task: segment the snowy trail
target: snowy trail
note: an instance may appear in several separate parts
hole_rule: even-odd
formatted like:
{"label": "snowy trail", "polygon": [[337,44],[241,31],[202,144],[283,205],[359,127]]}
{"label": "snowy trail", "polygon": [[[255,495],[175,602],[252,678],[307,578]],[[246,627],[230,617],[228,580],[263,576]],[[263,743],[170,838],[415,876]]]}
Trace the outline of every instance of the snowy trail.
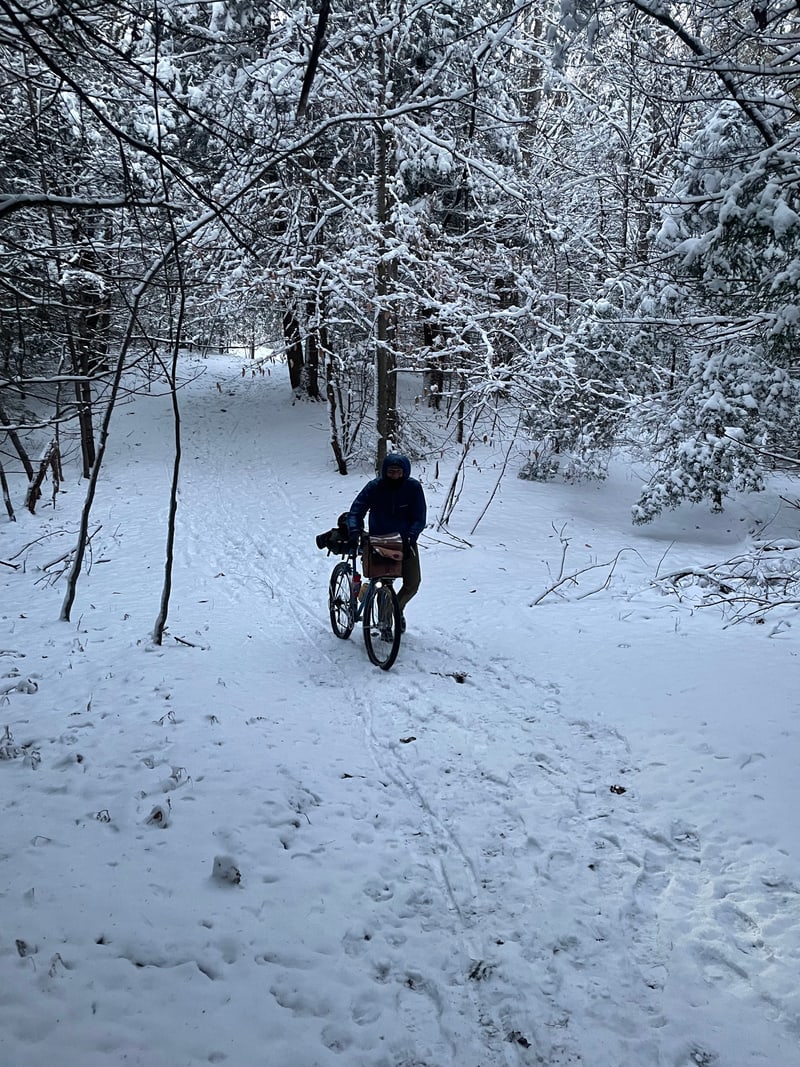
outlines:
{"label": "snowy trail", "polygon": [[[516,768],[488,768],[491,751],[491,718],[464,714],[463,691],[452,705],[448,698],[456,682],[426,668],[453,651],[453,636],[435,631],[427,647],[415,654],[415,639],[410,635],[403,650],[413,666],[386,676],[370,670],[361,651],[358,630],[346,647],[324,632],[324,585],[275,591],[273,602],[288,628],[318,648],[330,648],[320,665],[325,682],[362,721],[365,743],[377,774],[392,799],[381,806],[399,810],[384,838],[370,834],[372,856],[361,893],[371,923],[360,943],[359,964],[399,985],[398,1009],[420,1047],[428,1047],[434,1062],[526,1064],[541,1056],[547,1024],[538,1023],[527,988],[540,977],[523,953],[505,977],[503,945],[520,940],[514,922],[528,922],[528,902],[507,900],[506,880],[517,880],[517,850],[527,862],[531,850],[559,851],[546,843],[538,846],[520,823],[521,801],[536,805],[538,782],[527,772],[530,721],[518,730],[520,761]],[[215,544],[221,572],[230,573],[230,560],[263,558],[266,573],[308,573],[312,526],[305,544],[281,535],[303,526],[284,471],[276,472],[266,454],[258,467],[258,490],[246,501],[224,499],[226,473],[234,461],[225,417],[214,420],[214,395],[203,420],[204,438],[194,440],[194,450],[218,491],[214,530],[197,510],[195,528],[189,519],[187,570],[193,557],[204,558],[207,541]],[[271,411],[268,418],[241,403],[235,439],[239,450],[252,434],[256,453],[259,430],[297,413]],[[488,827],[498,827],[487,842],[464,842],[460,824],[477,804]],[[488,672],[486,694],[517,688],[538,695],[535,682]],[[429,739],[434,754],[453,753],[450,767],[429,766],[420,754]],[[485,674],[480,649],[470,648],[469,674]],[[242,598],[252,579],[234,575],[232,600]],[[531,707],[504,707],[504,715],[531,719]],[[564,749],[543,757],[563,769]],[[558,711],[551,687],[545,690],[550,716]],[[559,1017],[559,1005],[544,1002],[545,1017]],[[420,675],[429,677],[425,699],[419,700]],[[448,783],[445,791],[430,788],[441,776]],[[406,864],[398,868],[396,851],[406,851]],[[428,889],[422,895],[412,889],[421,879]],[[525,835],[519,850],[507,838]],[[253,425],[241,427],[249,410]],[[547,784],[543,814],[551,797]],[[403,946],[393,945],[402,929]],[[479,690],[475,705],[485,701]],[[350,954],[358,942],[348,941]]]}
{"label": "snowy trail", "polygon": [[[653,683],[656,703],[679,664],[686,675],[682,699],[704,709],[713,698],[685,672],[686,645],[650,624],[647,606],[627,608],[623,622],[582,609],[578,636],[571,618],[532,612],[497,572],[465,582],[464,557],[423,538],[423,583],[396,666],[387,674],[369,666],[359,632],[343,643],[330,633],[325,597],[332,560],[317,552],[313,537],[347,507],[360,484],[319,470],[327,432],[323,407],[289,408],[286,390],[218,360],[183,394],[184,449],[170,633],[181,640],[156,650],[143,641],[157,604],[164,508],[142,514],[155,482],[168,486],[169,413],[165,402],[145,397],[120,412],[118,476],[113,459],[98,505],[98,555],[137,560],[135,580],[112,579],[98,566],[81,582],[79,621],[70,629],[6,615],[2,647],[26,652],[39,692],[8,697],[7,722],[21,751],[0,768],[13,821],[3,853],[15,863],[4,895],[19,946],[0,948],[0,1002],[8,1019],[3,1065],[42,1067],[65,1045],[85,1067],[119,1062],[150,1067],[223,1063],[241,1067],[794,1067],[800,1032],[796,979],[800,958],[800,884],[779,854],[765,867],[762,827],[741,813],[742,835],[723,837],[703,788],[709,764],[725,788],[716,803],[767,796],[766,760],[746,735],[723,751],[719,738],[687,741],[687,771],[664,762],[635,717],[641,695],[621,681],[632,644],[665,674]],[[221,887],[210,878],[214,855],[225,853],[241,869],[241,885]],[[781,651],[769,645],[761,654],[765,669]],[[610,662],[603,684],[594,666]]]}
{"label": "snowy trail", "polygon": [[[302,585],[272,592],[277,612],[308,644],[329,649],[320,665],[325,682],[361,719],[369,755],[399,814],[387,838],[369,835],[373,858],[362,891],[370,922],[361,942],[349,940],[349,948],[372,973],[394,979],[403,990],[397,1009],[436,1063],[583,1063],[592,1052],[570,1033],[566,1022],[576,998],[585,1004],[581,1033],[601,1006],[595,1025],[609,1030],[607,987],[626,1002],[641,1005],[636,1023],[629,1013],[619,1020],[615,1054],[641,1063],[658,1061],[656,1031],[662,1023],[652,994],[666,965],[652,931],[655,907],[645,872],[652,850],[640,835],[639,850],[612,864],[606,861],[607,850],[620,848],[611,789],[630,768],[625,739],[584,722],[567,721],[556,683],[528,678],[513,660],[487,662],[487,649],[437,626],[434,608],[424,639],[408,634],[401,662],[389,678],[370,670],[362,657],[324,634],[324,589]],[[227,577],[232,559],[262,562],[266,574],[308,573],[312,526],[306,543],[282,535],[303,529],[285,470],[274,470],[266,449],[253,480],[259,489],[245,500],[224,498],[226,475],[235,459],[226,417],[214,418],[214,395],[195,449],[218,492],[217,528],[211,529],[199,510],[189,530],[187,568],[212,540]],[[262,426],[274,428],[297,413],[271,410],[268,418],[243,402],[237,407],[236,448],[256,458]],[[558,922],[558,902],[578,884],[584,884],[583,914]],[[457,680],[434,669],[455,653],[474,697],[467,702]],[[611,960],[602,947],[615,941],[607,925],[625,924],[629,955]],[[233,575],[234,600],[253,590],[253,574]],[[395,946],[388,963],[386,945],[417,926],[410,948]],[[463,828],[484,826],[484,839],[465,839]],[[420,881],[420,870],[428,891],[416,896],[405,888]],[[626,897],[632,877],[645,888]],[[519,755],[512,765],[497,762],[510,751]],[[406,866],[397,866],[396,850],[407,850]],[[358,630],[349,644],[361,644]]]}
{"label": "snowy trail", "polygon": [[[459,890],[453,884],[464,872],[450,868],[441,855],[445,848],[459,848],[457,838],[446,832],[391,750],[401,742],[393,740],[387,749],[373,728],[373,708],[396,689],[394,679],[371,670],[362,652],[360,628],[346,647],[332,637],[326,623],[326,576],[334,561],[327,562],[321,578],[317,577],[321,557],[313,558],[313,534],[334,518],[315,524],[297,513],[298,502],[287,488],[285,470],[278,474],[266,457],[258,472],[259,496],[268,502],[269,522],[257,538],[252,535],[256,517],[245,512],[239,499],[225,504],[217,514],[224,522],[212,531],[203,520],[189,532],[189,555],[204,556],[203,545],[210,536],[216,544],[221,568],[229,557],[240,558],[247,542],[240,536],[232,537],[228,523],[249,527],[249,544],[258,547],[267,573],[308,575],[310,558],[315,576],[312,585],[295,583],[274,593],[291,644],[294,635],[308,644],[297,659],[298,667],[321,679],[317,688],[336,692],[336,700],[363,724],[363,740],[380,784],[379,810],[392,812],[385,829],[373,826],[384,815],[374,814],[370,830],[358,830],[358,844],[369,847],[367,867],[360,872],[363,882],[351,910],[367,919],[359,936],[346,932],[346,953],[380,982],[397,984],[397,1009],[418,1046],[428,1045],[435,1062],[484,1063],[482,1028],[469,984],[470,954],[465,950]],[[222,438],[210,434],[201,442],[202,460],[215,484],[222,483],[234,457],[225,445],[224,420]],[[236,443],[258,434],[262,420],[256,415],[252,431],[237,428]],[[281,417],[290,421],[296,412],[271,412],[267,424],[273,427]],[[334,1041],[340,1047],[356,1044],[354,1036],[341,1033]],[[443,987],[438,973],[444,968],[451,988]],[[308,648],[320,654],[316,663],[309,665]],[[406,865],[398,869],[396,853],[403,851]],[[237,584],[237,598],[242,594],[246,580]],[[427,837],[424,849],[415,846],[420,837]],[[501,1045],[499,1063],[509,1062]],[[359,656],[354,664],[352,644],[358,648]],[[420,880],[428,887],[422,893],[416,888]],[[462,850],[462,867],[468,858]]]}

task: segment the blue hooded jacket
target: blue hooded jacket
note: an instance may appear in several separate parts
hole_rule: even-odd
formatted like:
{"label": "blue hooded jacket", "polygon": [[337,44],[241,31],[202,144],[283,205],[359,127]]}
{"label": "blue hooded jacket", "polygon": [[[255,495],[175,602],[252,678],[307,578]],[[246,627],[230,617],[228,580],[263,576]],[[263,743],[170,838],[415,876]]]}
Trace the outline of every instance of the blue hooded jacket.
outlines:
{"label": "blue hooded jacket", "polygon": [[[355,499],[348,514],[347,523],[350,533],[355,534],[363,529],[365,516],[369,513],[368,522],[369,533],[376,535],[399,533],[409,545],[415,545],[420,534],[425,527],[427,511],[423,489],[419,481],[410,477],[411,464],[407,456],[396,453],[390,453],[385,456],[381,469],[381,476],[368,482]],[[392,480],[385,475],[388,466],[399,466],[403,471],[402,480]]]}

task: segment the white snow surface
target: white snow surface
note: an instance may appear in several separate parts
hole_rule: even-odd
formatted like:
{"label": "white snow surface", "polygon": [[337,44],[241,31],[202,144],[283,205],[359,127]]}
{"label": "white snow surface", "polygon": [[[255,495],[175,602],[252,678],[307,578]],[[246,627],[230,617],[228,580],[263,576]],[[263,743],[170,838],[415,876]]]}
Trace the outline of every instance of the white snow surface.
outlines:
{"label": "white snow surface", "polygon": [[[487,446],[469,463],[449,534],[435,527],[454,463],[413,461],[428,497],[430,525],[421,540],[423,580],[394,669],[384,672],[370,665],[358,630],[345,642],[332,635],[326,609],[330,559],[313,542],[349,504],[371,472],[334,473],[325,405],[293,404],[284,367],[255,375],[233,356],[188,363],[182,392],[183,457],[169,635],[159,648],[151,640],[161,590],[173,436],[169,396],[143,394],[120,405],[92,519],[92,547],[69,624],[58,620],[65,587],[48,565],[72,546],[85,487],[74,478],[53,504],[1,524],[0,581],[0,796],[2,800],[0,981],[1,1067],[197,1067],[567,1067],[795,1067],[800,1064],[799,629],[790,622],[726,626],[717,608],[695,609],[652,585],[655,573],[734,557],[756,533],[797,539],[796,511],[781,510],[778,489],[730,503],[722,515],[687,506],[644,528],[630,526],[629,510],[646,472],[621,466],[601,485],[534,484],[506,475],[489,505],[505,455]],[[592,593],[602,569],[532,605],[559,571],[561,528],[570,539],[566,571],[606,562],[625,548],[608,588]]]}

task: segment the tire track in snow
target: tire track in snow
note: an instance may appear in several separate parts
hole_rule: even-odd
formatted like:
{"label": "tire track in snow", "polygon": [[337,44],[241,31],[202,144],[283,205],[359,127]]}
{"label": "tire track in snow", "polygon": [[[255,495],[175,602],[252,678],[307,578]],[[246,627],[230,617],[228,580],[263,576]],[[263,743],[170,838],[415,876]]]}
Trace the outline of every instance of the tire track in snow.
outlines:
{"label": "tire track in snow", "polygon": [[[635,1000],[647,999],[647,991],[628,975],[630,960],[615,968],[596,947],[611,938],[597,900],[597,878],[589,873],[581,914],[562,920],[559,906],[575,894],[575,884],[596,866],[594,827],[612,817],[614,794],[603,795],[630,762],[626,744],[615,732],[579,719],[565,720],[557,687],[528,678],[512,662],[487,664],[482,652],[461,639],[458,647],[459,663],[470,668],[467,683],[477,690],[468,707],[462,690],[453,696],[454,680],[441,680],[428,710],[413,684],[406,684],[391,706],[373,714],[372,734],[379,749],[391,717],[411,707],[418,732],[415,750],[422,753],[429,734],[431,754],[449,750],[458,756],[446,767],[423,766],[417,776],[402,768],[405,786],[429,815],[429,827],[447,886],[454,890],[464,943],[474,963],[473,973],[489,1038],[508,1055],[510,1048],[519,1063],[586,1063],[580,1043],[571,1037],[568,1016],[572,1003],[584,1001],[588,1016],[597,1011],[591,999],[607,1004],[601,985],[610,980],[630,987]],[[446,644],[420,653],[420,666],[447,658],[454,650]],[[629,1038],[627,1024],[620,1023],[620,1043],[630,1054],[642,1044]],[[592,991],[575,986],[575,975],[594,968]],[[387,739],[383,743],[397,755],[398,746]],[[431,793],[431,783],[448,783]],[[502,696],[502,710],[492,706]]]}
{"label": "tire track in snow", "polygon": [[[408,854],[401,865],[385,863],[379,847],[375,849],[377,865],[363,886],[367,905],[360,934],[347,937],[343,950],[365,961],[381,984],[393,982],[400,991],[397,1007],[412,1041],[408,1049],[396,1049],[386,1067],[438,1067],[442,1063],[458,1063],[467,1067],[485,1067],[516,1062],[495,1049],[488,1060],[478,1008],[468,980],[470,954],[462,944],[467,919],[462,910],[465,898],[462,888],[450,880],[459,874],[442,857],[444,839],[452,849],[459,845],[425,802],[425,796],[407,776],[401,764],[372,729],[373,707],[383,704],[394,685],[390,676],[371,667],[361,646],[361,627],[357,626],[349,642],[335,642],[340,651],[322,653],[333,677],[327,679],[344,700],[350,701],[362,723],[363,737],[380,782],[396,794],[395,800],[383,800],[382,808],[400,808],[396,821],[389,822],[387,853],[396,847],[395,836]],[[441,970],[450,976],[446,984],[440,983]],[[420,999],[428,1004],[428,1011],[421,1010]],[[468,857],[463,853],[462,862],[469,865]],[[432,966],[429,955],[439,963]]]}
{"label": "tire track in snow", "polygon": [[[458,990],[462,1014],[470,1014],[469,1029],[473,1036],[459,1048],[452,1062],[500,1065],[537,1062],[524,1052],[527,1042],[522,1033],[508,1028],[496,1010],[495,997],[483,995],[484,982],[491,972],[487,942],[491,938],[480,903],[482,888],[478,870],[449,819],[408,769],[400,753],[409,739],[397,740],[397,722],[393,721],[394,736],[382,736],[387,718],[400,719],[406,702],[394,692],[405,693],[405,686],[393,684],[379,694],[370,685],[357,690],[367,743],[380,774],[388,779],[412,804],[418,815],[409,831],[409,839],[414,842],[420,858],[437,881],[447,909],[435,917],[436,924],[456,943],[445,968],[449,975],[448,986],[437,995],[453,997],[453,990]],[[372,699],[366,698],[363,689],[373,690]],[[434,920],[428,914],[425,921],[429,924]],[[391,874],[384,880],[391,885]]]}

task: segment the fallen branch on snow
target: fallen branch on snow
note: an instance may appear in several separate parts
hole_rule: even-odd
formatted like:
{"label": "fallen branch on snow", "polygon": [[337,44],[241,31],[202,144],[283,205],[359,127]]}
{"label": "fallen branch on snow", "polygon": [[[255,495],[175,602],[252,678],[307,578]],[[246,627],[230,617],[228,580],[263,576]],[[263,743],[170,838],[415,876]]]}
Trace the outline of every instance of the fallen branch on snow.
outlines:
{"label": "fallen branch on snow", "polygon": [[609,587],[619,561],[626,552],[636,552],[636,549],[626,548],[620,549],[612,559],[603,563],[593,563],[569,573],[565,573],[567,556],[570,540],[565,534],[566,523],[558,531],[553,523],[552,527],[558,536],[561,544],[561,555],[558,575],[553,583],[531,602],[530,606],[536,606],[546,599],[550,594],[558,593],[564,586],[571,585],[577,587],[581,576],[594,571],[608,569],[605,577],[601,584],[591,589],[570,597],[574,600],[582,600],[601,592]]}
{"label": "fallen branch on snow", "polygon": [[765,614],[781,607],[796,610],[800,600],[800,542],[791,539],[754,543],[752,550],[727,560],[703,566],[682,568],[652,581],[654,586],[696,607],[718,607],[729,619],[729,625],[747,621],[763,624]]}

